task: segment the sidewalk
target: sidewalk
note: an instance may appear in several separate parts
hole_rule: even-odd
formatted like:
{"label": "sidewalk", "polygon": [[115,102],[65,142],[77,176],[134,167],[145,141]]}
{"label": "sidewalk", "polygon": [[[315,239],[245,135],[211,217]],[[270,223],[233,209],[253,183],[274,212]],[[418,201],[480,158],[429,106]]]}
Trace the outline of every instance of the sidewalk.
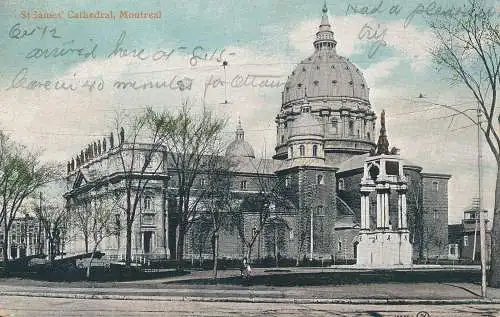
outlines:
{"label": "sidewalk", "polygon": [[[80,282],[74,283],[62,283],[12,279],[3,279],[0,288],[0,296],[27,296],[98,299],[141,300],[169,300],[251,302],[302,303],[332,303],[347,304],[351,303],[384,304],[433,304],[500,303],[500,289],[488,289],[488,298],[484,299],[480,297],[480,285],[471,283],[436,282],[398,283],[369,283],[357,282],[353,284],[305,286],[295,286],[243,285],[226,281],[238,281],[239,270],[220,271],[220,280],[227,283],[210,284],[211,271],[198,271],[187,275],[150,280],[127,282],[103,283]],[[280,273],[286,278],[288,273],[312,274],[322,272],[341,275],[351,271],[341,269],[315,268],[307,269],[286,268],[278,271],[267,269],[255,269],[253,278],[258,279],[273,278]]]}

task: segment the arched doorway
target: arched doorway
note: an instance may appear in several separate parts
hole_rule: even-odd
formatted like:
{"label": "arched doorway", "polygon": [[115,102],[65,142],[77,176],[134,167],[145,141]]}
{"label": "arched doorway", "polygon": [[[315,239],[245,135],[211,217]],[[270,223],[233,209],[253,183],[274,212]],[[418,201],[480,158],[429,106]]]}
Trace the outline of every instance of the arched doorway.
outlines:
{"label": "arched doorway", "polygon": [[359,242],[357,241],[356,240],[353,244],[353,251],[354,259],[356,260],[358,257],[358,253],[357,255],[358,250],[358,246]]}

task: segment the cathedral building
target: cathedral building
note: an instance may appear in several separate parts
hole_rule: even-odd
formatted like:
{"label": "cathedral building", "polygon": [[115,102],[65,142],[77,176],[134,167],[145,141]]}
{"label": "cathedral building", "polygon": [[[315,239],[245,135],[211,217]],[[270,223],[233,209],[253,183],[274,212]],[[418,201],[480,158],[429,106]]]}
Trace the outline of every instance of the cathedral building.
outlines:
{"label": "cathedral building", "polygon": [[[423,253],[433,256],[447,255],[448,203],[448,182],[451,176],[446,174],[424,172],[422,167],[404,159],[395,148],[389,149],[390,134],[383,123],[377,130],[377,116],[369,98],[369,88],[360,69],[348,59],[337,54],[337,42],[328,18],[328,10],[324,5],[321,21],[311,48],[312,54],[299,62],[289,77],[282,92],[282,103],[275,118],[277,133],[275,152],[272,158],[256,158],[253,148],[246,140],[242,124],[238,124],[234,141],[227,146],[226,156],[236,162],[232,183],[232,191],[238,206],[243,212],[242,225],[224,227],[220,235],[219,251],[220,257],[239,258],[245,256],[248,246],[244,241],[257,235],[251,253],[253,258],[277,257],[295,259],[335,259],[356,260],[361,230],[368,230],[383,223],[383,230],[407,230],[409,241],[413,247],[413,260]],[[175,254],[176,229],[174,207],[176,203],[174,174],[166,164],[160,175],[149,175],[157,180],[150,183],[149,196],[142,199],[140,222],[134,229],[134,253],[143,256]],[[113,151],[108,149],[75,167],[73,162],[68,164],[68,178],[74,186],[65,196],[79,202],[78,197],[95,188],[99,188],[100,194],[109,189],[105,186],[119,186],[119,175],[101,167],[109,166]],[[381,221],[377,208],[377,196],[363,192],[367,175],[366,167],[379,164],[383,161],[390,180],[392,162],[398,162],[394,182],[405,186],[394,187],[400,192],[388,191],[383,197],[386,206]],[[194,220],[185,243],[185,258],[211,257],[210,229],[207,220],[200,216]],[[259,226],[260,216],[251,202],[268,191],[273,191],[279,198],[268,206],[270,215],[263,226]],[[116,255],[124,253],[123,241],[106,244],[102,251]],[[200,174],[193,187],[204,187],[204,175]],[[92,175],[93,166],[100,171],[100,176]],[[263,179],[274,186],[262,187]]]}

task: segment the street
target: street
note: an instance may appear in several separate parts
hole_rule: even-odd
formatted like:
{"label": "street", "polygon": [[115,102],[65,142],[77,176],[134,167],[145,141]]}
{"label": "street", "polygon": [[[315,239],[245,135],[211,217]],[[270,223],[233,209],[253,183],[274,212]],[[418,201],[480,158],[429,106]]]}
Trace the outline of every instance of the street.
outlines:
{"label": "street", "polygon": [[1,307],[0,312],[0,317],[11,316],[103,316],[252,316],[402,316],[414,317],[453,316],[500,316],[500,304],[458,305],[366,305],[362,304],[356,305],[332,304],[265,304],[222,302],[190,302],[181,300],[177,301],[151,301],[139,300],[135,301],[113,300],[99,300],[29,297],[16,296],[3,296],[0,300]]}

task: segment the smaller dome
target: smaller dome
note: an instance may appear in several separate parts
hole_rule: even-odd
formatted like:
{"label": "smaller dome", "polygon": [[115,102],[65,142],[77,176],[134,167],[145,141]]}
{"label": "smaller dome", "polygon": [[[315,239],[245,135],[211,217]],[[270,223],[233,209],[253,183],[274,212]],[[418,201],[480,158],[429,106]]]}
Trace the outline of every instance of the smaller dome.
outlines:
{"label": "smaller dome", "polygon": [[292,126],[291,133],[290,137],[299,136],[323,136],[323,131],[321,123],[316,119],[314,117],[311,113],[307,112],[300,114],[298,118],[297,118],[292,122]]}
{"label": "smaller dome", "polygon": [[253,148],[248,142],[244,140],[244,131],[241,125],[241,121],[238,122],[238,127],[236,130],[236,136],[235,140],[230,143],[226,149],[225,157],[244,157],[255,158],[255,156]]}

